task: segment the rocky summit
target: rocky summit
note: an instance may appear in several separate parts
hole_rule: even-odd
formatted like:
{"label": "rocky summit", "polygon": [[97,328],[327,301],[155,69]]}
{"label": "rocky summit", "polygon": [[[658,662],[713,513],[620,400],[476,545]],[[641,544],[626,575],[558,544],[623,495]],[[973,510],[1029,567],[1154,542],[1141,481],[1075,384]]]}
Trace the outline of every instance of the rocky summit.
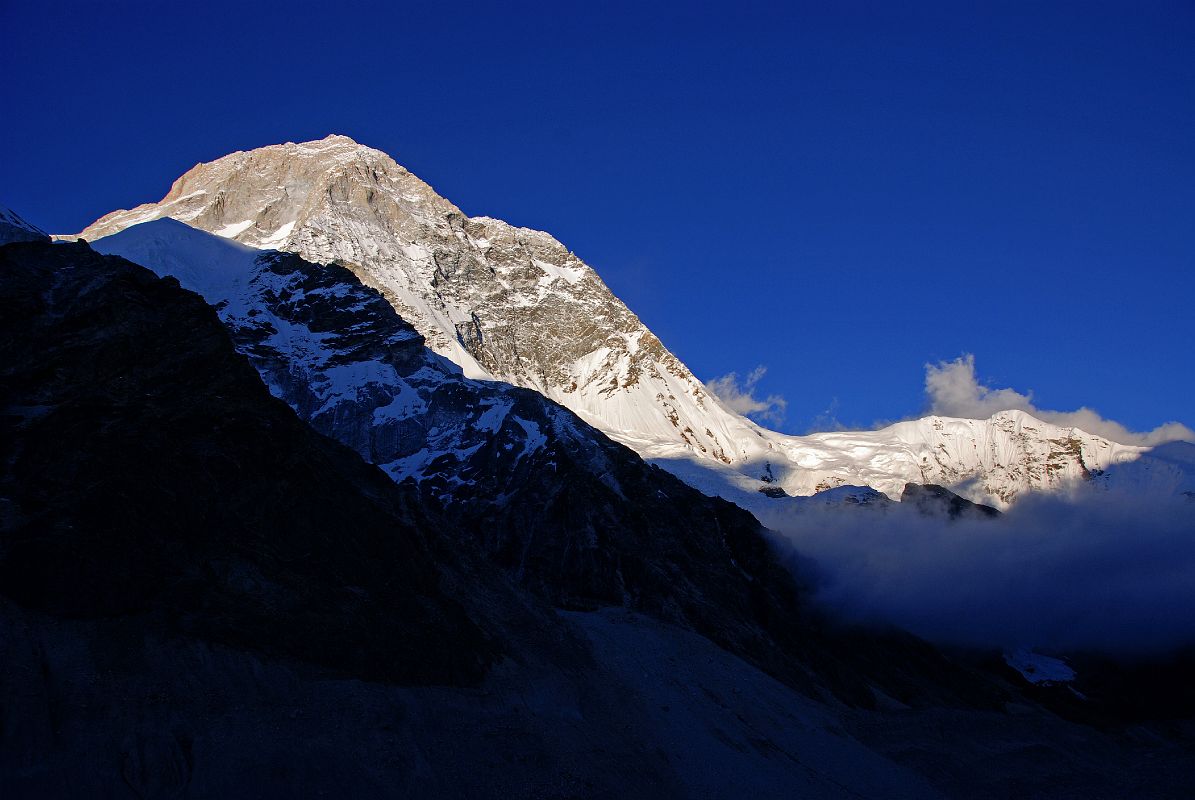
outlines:
{"label": "rocky summit", "polygon": [[1063,490],[1086,483],[1168,493],[1195,490],[1195,468],[1154,458],[1147,448],[1116,443],[1076,428],[1051,425],[1022,412],[1005,412],[983,421],[935,417],[899,423],[882,430],[792,436],[765,429],[723,405],[606,286],[597,274],[551,235],[486,217],[469,217],[386,154],[337,135],[316,141],[268,146],[199,164],[178,179],[161,201],[107,214],[77,235],[92,242],[144,222],[168,217],[248,246],[296,253],[311,263],[340,265],[383,296],[424,339],[429,348],[460,366],[466,376],[530,388],[572,410],[583,420],[694,486],[767,516],[788,500],[845,485],[868,485],[898,500],[906,482],[948,485],[970,500],[1005,508],[1026,492]]}

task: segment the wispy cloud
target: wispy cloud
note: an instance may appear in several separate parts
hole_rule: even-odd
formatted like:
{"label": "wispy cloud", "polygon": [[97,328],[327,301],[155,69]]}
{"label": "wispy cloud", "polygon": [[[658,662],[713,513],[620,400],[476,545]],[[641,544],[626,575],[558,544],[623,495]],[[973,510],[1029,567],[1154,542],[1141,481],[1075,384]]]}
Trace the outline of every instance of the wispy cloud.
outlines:
{"label": "wispy cloud", "polygon": [[821,432],[832,432],[849,430],[838,418],[837,414],[840,406],[839,398],[833,397],[826,409],[813,418],[805,433],[809,434]]}
{"label": "wispy cloud", "polygon": [[1170,441],[1195,441],[1195,430],[1177,422],[1169,422],[1147,432],[1134,432],[1118,422],[1104,418],[1095,410],[1085,407],[1072,411],[1056,411],[1039,408],[1034,403],[1031,391],[1022,393],[1010,388],[994,388],[983,385],[976,376],[974,355],[966,354],[955,360],[926,365],[925,390],[931,413],[946,416],[983,419],[1001,411],[1019,410],[1056,425],[1079,428],[1087,432],[1124,444],[1153,446]]}
{"label": "wispy cloud", "polygon": [[749,416],[759,421],[766,421],[777,425],[783,421],[788,402],[779,394],[771,394],[761,398],[755,396],[757,385],[766,373],[768,368],[761,365],[752,370],[741,383],[737,373],[733,372],[705,382],[706,389],[728,408],[737,413]]}

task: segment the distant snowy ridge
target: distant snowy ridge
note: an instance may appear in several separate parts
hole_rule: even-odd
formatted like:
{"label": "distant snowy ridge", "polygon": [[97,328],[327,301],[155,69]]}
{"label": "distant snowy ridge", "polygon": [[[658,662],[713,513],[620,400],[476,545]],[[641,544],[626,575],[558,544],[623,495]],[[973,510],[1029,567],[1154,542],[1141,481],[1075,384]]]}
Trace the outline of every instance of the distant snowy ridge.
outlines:
{"label": "distant snowy ridge", "polygon": [[1195,444],[1175,442],[1153,448],[1117,444],[1074,428],[1055,426],[1018,411],[1006,411],[981,421],[933,416],[897,424],[878,430],[790,436],[766,431],[767,448],[736,469],[701,464],[679,452],[647,451],[647,457],[708,494],[718,494],[754,512],[766,524],[778,524],[783,515],[805,505],[806,496],[815,495],[820,502],[866,498],[860,487],[872,487],[897,501],[907,483],[944,485],[970,500],[1007,509],[1022,493],[1103,490],[1125,491],[1143,495],[1170,495],[1195,492]]}
{"label": "distant snowy ridge", "polygon": [[[943,484],[976,501],[1007,507],[1020,493],[1121,480],[1115,467],[1139,459],[1146,449],[1121,445],[1080,430],[1050,425],[1021,412],[1003,412],[983,421],[932,416],[879,430],[791,436],[769,431],[725,407],[604,284],[595,272],[548,234],[485,217],[469,217],[388,156],[340,135],[318,141],[282,144],[234,154],[195,167],[178,179],[162,201],[108,214],[78,235],[92,242],[143,222],[167,216],[254,248],[293,251],[312,263],[339,263],[382,294],[425,339],[429,348],[459,365],[468,377],[499,380],[535,390],[572,410],[589,423],[698,488],[754,508],[844,485],[868,485],[898,499],[906,482]],[[1181,463],[1159,462],[1135,473],[1134,482],[1167,491],[1192,489],[1189,472]]]}

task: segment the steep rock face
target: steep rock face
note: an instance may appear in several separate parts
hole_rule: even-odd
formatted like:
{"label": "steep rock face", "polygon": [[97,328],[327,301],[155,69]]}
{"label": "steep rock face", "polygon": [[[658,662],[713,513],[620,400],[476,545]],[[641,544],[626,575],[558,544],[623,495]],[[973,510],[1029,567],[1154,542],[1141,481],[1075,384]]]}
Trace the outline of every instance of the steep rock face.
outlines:
{"label": "steep rock face", "polygon": [[301,659],[359,677],[406,682],[473,683],[503,646],[476,623],[478,602],[451,573],[460,557],[440,552],[428,533],[445,526],[421,510],[417,497],[393,483],[346,448],[312,431],[268,393],[249,363],[237,353],[214,313],[199,297],[122,259],[100,256],[86,246],[30,243],[0,247],[0,468],[0,593],[30,608],[62,617],[101,618],[149,616],[164,628],[272,655]]}
{"label": "steep rock face", "polygon": [[[496,379],[535,390],[569,408],[587,422],[696,487],[760,512],[775,513],[775,504],[843,485],[869,485],[897,499],[907,482],[946,484],[970,499],[1004,507],[1027,491],[1052,491],[1079,483],[1145,452],[1072,429],[1058,428],[1013,411],[981,421],[931,417],[872,431],[789,436],[766,430],[725,408],[601,281],[597,274],[551,236],[486,217],[470,218],[385,154],[339,135],[322,140],[265,147],[198,165],[177,180],[162,201],[108,214],[79,234],[92,241],[148,220],[169,217],[253,247],[289,251],[318,264],[337,262],[384,296],[435,352],[459,364],[468,377]],[[1151,484],[1195,488],[1191,474],[1160,466]]]}
{"label": "steep rock face", "polygon": [[90,241],[165,215],[254,247],[288,250],[316,263],[342,262],[365,283],[378,289],[426,339],[429,348],[457,362],[470,377],[494,378],[541,391],[611,434],[659,439],[727,463],[737,458],[730,442],[748,422],[724,410],[689,372],[585,264],[547,233],[514,227],[490,217],[470,218],[385,154],[360,145],[341,135],[320,141],[272,146],[234,154],[196,167],[177,180],[163,201],[107,215],[79,234]]}

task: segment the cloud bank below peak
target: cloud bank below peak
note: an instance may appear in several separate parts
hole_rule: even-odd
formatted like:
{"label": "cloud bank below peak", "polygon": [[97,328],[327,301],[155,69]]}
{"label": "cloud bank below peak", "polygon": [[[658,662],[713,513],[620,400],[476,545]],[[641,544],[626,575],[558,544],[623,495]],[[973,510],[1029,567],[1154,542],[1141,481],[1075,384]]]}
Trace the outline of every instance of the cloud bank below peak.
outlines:
{"label": "cloud bank below peak", "polygon": [[813,506],[770,527],[793,547],[791,566],[815,587],[815,598],[825,608],[849,620],[894,625],[934,642],[979,647],[1043,647],[1066,651],[1085,650],[1130,656],[1156,654],[1195,644],[1195,616],[1190,613],[1195,582],[1195,538],[1190,534],[1194,503],[1182,497],[1155,497],[1144,503],[1139,496],[1116,491],[1068,495],[1028,495],[998,519],[933,517],[903,503],[885,510]]}
{"label": "cloud bank below peak", "polygon": [[1022,411],[1046,422],[1065,427],[1074,427],[1119,443],[1151,447],[1173,441],[1195,442],[1195,431],[1180,422],[1168,422],[1150,431],[1136,432],[1113,420],[1106,419],[1093,409],[1082,407],[1074,411],[1056,411],[1039,408],[1033,403],[1032,392],[1022,393],[1010,388],[993,388],[983,385],[976,376],[974,355],[966,354],[957,359],[926,365],[925,390],[930,412],[935,415],[976,419],[984,419],[1002,411]]}

